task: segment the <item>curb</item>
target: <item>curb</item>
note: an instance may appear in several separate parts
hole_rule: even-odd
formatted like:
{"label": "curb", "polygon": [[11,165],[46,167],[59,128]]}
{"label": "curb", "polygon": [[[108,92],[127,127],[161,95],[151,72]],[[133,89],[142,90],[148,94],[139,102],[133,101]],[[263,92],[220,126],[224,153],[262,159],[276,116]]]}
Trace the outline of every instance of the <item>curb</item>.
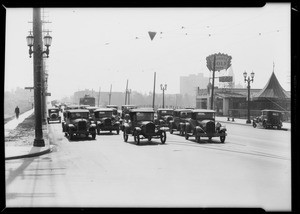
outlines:
{"label": "curb", "polygon": [[[215,120],[218,122],[230,124],[242,125],[247,126],[251,126],[252,128],[252,123],[250,124],[238,123],[237,121],[237,123],[229,121],[227,121]],[[279,130],[290,131],[291,131],[291,128],[282,128]]]}
{"label": "curb", "polygon": [[16,156],[8,157],[5,158],[5,160],[11,160],[15,159],[28,158],[40,156],[51,152],[53,151],[53,147],[48,149],[47,149],[43,151],[29,154]]}

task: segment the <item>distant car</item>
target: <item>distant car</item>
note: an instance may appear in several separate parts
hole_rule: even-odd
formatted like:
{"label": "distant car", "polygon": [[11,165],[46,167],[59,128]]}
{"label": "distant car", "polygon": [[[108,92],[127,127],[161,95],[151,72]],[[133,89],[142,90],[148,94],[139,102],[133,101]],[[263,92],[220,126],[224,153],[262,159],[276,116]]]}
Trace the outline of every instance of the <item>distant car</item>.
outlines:
{"label": "distant car", "polygon": [[93,120],[94,111],[100,107],[91,106],[87,106],[86,109],[89,110],[89,119],[92,120]]}
{"label": "distant car", "polygon": [[282,111],[266,109],[265,109],[261,111],[261,116],[257,117],[254,119],[252,124],[254,128],[258,127],[262,127],[266,129],[268,128],[272,128],[276,127],[277,129],[281,129],[282,127],[282,122],[283,118]]}
{"label": "distant car", "polygon": [[116,131],[117,134],[119,134],[120,128],[120,124],[118,120],[113,116],[113,113],[114,109],[110,108],[99,108],[94,111],[93,120],[96,124],[97,134],[100,134],[100,131],[108,131],[113,132],[111,131]]}
{"label": "distant car", "polygon": [[118,112],[118,106],[116,105],[107,105],[106,108],[110,108],[113,109],[113,115],[115,118],[115,119],[119,121],[120,120],[120,116]]}
{"label": "distant car", "polygon": [[122,125],[123,135],[124,142],[127,142],[129,134],[133,136],[136,143],[138,146],[140,143],[140,139],[148,139],[149,142],[153,138],[159,138],[163,145],[166,141],[167,136],[165,128],[163,127],[156,126],[154,123],[154,110],[152,109],[131,109],[129,112],[129,117],[127,121]]}
{"label": "distant car", "polygon": [[215,123],[215,114],[216,112],[212,110],[202,109],[193,109],[191,113],[191,118],[186,122],[185,129],[185,137],[188,141],[189,136],[194,136],[197,143],[200,143],[200,138],[203,137],[207,137],[211,140],[212,137],[220,137],[221,144],[222,143],[224,143],[227,135],[226,131],[227,131],[225,127],[220,124],[219,122]]}
{"label": "distant car", "polygon": [[157,111],[157,118],[155,119],[155,123],[158,125],[165,127],[169,127],[169,123],[172,119],[173,121],[173,114],[174,110],[169,108],[158,108]]}
{"label": "distant car", "polygon": [[191,114],[192,110],[190,109],[175,109],[173,113],[173,121],[172,119],[169,123],[169,130],[171,135],[173,132],[174,131],[179,131],[181,136],[184,136],[185,132],[185,125],[187,121],[191,118]]}
{"label": "distant car", "polygon": [[62,124],[63,132],[64,132],[67,137],[68,135],[69,140],[73,140],[73,138],[76,134],[76,136],[84,135],[87,137],[92,134],[92,139],[96,139],[96,124],[89,120],[89,111],[85,109],[71,109],[73,110],[68,110],[65,112],[66,117],[64,122]]}
{"label": "distant car", "polygon": [[48,108],[48,115],[47,120],[48,124],[53,121],[55,121],[61,123],[61,118],[60,113],[59,115],[60,109],[58,108]]}

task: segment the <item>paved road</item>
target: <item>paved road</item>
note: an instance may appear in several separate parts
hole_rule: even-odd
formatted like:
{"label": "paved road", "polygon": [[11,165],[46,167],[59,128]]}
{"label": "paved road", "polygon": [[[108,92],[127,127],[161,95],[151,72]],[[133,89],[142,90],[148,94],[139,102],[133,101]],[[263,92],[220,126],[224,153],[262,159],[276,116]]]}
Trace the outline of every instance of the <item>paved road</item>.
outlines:
{"label": "paved road", "polygon": [[167,134],[167,142],[163,146],[158,139],[151,142],[143,140],[139,146],[135,145],[131,136],[127,143],[123,142],[122,135],[103,133],[94,140],[79,139],[70,142],[62,133],[61,124],[50,124],[50,130],[53,144],[57,144],[55,152],[35,158],[6,161],[6,180],[7,206],[38,207],[48,206],[97,207],[152,207],[246,207],[261,207],[269,211],[274,210],[291,210],[291,184],[290,131],[257,129],[247,126],[227,124],[228,136],[224,144],[220,143],[219,138],[214,138],[211,142],[203,137],[200,144],[196,143],[192,137],[189,141],[176,134]]}

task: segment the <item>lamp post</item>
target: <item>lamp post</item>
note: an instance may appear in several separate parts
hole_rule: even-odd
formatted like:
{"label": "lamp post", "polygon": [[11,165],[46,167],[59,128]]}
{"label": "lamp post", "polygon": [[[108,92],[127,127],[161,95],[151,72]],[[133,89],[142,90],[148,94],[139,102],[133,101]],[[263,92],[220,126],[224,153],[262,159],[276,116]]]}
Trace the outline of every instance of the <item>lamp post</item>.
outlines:
{"label": "lamp post", "polygon": [[167,84],[163,84],[165,85],[161,84],[160,86],[162,91],[163,91],[163,106],[162,106],[164,109],[164,91],[167,90]]}
{"label": "lamp post", "polygon": [[253,82],[254,76],[254,72],[252,71],[250,75],[250,76],[247,77],[247,73],[246,70],[243,74],[244,78],[244,81],[248,83],[247,87],[248,91],[248,112],[246,124],[247,122],[247,124],[251,123],[250,116],[250,82]]}
{"label": "lamp post", "polygon": [[132,91],[130,90],[132,89],[128,89],[127,91],[128,95],[128,105],[130,105],[130,95]]}
{"label": "lamp post", "polygon": [[30,35],[26,37],[27,43],[29,47],[29,58],[33,53],[34,76],[34,98],[35,130],[35,137],[34,141],[33,146],[40,147],[44,147],[45,143],[43,138],[42,125],[42,77],[41,73],[42,65],[42,60],[43,54],[46,54],[47,58],[49,57],[49,47],[51,46],[52,38],[48,33],[44,38],[44,43],[46,47],[46,51],[42,51],[42,36],[41,17],[41,13],[40,8],[33,8],[33,36],[30,31]]}

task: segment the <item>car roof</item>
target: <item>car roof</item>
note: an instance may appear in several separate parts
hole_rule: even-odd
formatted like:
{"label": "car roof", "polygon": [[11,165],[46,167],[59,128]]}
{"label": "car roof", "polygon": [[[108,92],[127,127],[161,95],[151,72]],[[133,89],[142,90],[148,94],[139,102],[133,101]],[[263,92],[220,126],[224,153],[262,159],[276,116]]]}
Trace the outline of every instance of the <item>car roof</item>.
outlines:
{"label": "car roof", "polygon": [[180,111],[185,112],[192,112],[192,109],[176,109],[173,111],[179,111],[182,112]]}
{"label": "car roof", "polygon": [[88,106],[88,107],[85,108],[87,109],[98,109],[99,107],[92,106]]}
{"label": "car roof", "polygon": [[67,110],[67,111],[72,113],[83,112],[89,113],[90,112],[86,109],[69,109],[71,110]]}
{"label": "car roof", "polygon": [[131,113],[138,112],[145,112],[154,113],[154,110],[151,108],[138,108],[136,109],[131,109],[130,111]]}
{"label": "car roof", "polygon": [[169,108],[158,108],[157,111],[164,110],[172,110],[173,111],[175,109]]}
{"label": "car roof", "polygon": [[97,108],[94,112],[104,111],[111,112],[114,110],[111,108]]}
{"label": "car roof", "polygon": [[48,108],[48,110],[59,110],[59,108],[55,107],[52,107]]}
{"label": "car roof", "polygon": [[265,111],[276,112],[278,112],[282,113],[282,111],[269,109],[265,109],[261,111]]}
{"label": "car roof", "polygon": [[215,113],[215,111],[214,110],[206,109],[195,109],[191,111],[194,112],[202,112]]}

